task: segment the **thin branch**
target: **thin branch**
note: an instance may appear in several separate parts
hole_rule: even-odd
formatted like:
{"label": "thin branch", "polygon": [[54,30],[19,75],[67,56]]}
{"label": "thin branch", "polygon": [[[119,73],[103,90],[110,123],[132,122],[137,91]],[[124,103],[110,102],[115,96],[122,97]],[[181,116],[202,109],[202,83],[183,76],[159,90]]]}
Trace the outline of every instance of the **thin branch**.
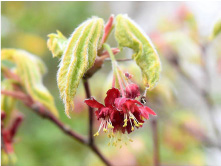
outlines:
{"label": "thin branch", "polygon": [[21,92],[20,93],[12,91],[1,90],[1,92],[2,94],[16,98],[22,101],[23,101],[23,103],[29,107],[36,113],[42,117],[47,119],[54,123],[57,127],[58,127],[66,134],[70,136],[80,142],[80,143],[87,144],[87,140],[80,135],[75,132],[65,125],[52,114],[51,114],[49,110],[47,110],[39,105],[33,102],[35,101],[31,100],[25,100],[29,98],[29,96]]}
{"label": "thin branch", "polygon": [[1,94],[13,97],[20,100],[26,100],[27,99],[27,95],[21,92],[10,91],[2,90],[1,90]]}
{"label": "thin branch", "polygon": [[[93,145],[92,144],[94,143],[93,136],[93,108],[92,108],[88,106],[89,121],[89,144]],[[84,80],[84,85],[86,96],[86,98],[90,98],[91,96],[90,90],[89,87],[88,80]]]}
{"label": "thin branch", "polygon": [[[31,97],[22,92],[14,91],[1,90],[1,92],[2,94],[16,98],[20,100],[27,106],[30,108],[37,114],[43,118],[47,119],[57,126],[57,127],[67,135],[81,143],[90,147],[95,154],[108,166],[112,166],[111,165],[94,144],[93,141],[91,143],[90,138],[89,142],[86,138],[83,137],[79,134],[72,130],[71,129],[69,126],[64,124],[52,114],[51,114],[49,110],[47,110],[41,105],[37,103],[36,103],[31,99],[30,99]],[[91,128],[91,134],[92,132],[92,126]],[[93,140],[93,134],[92,136],[92,140]],[[90,112],[93,113],[93,111]]]}
{"label": "thin branch", "polygon": [[[94,144],[93,133],[93,118],[94,120],[93,113],[93,108],[92,108],[88,106],[89,118],[89,138],[88,143],[91,148],[99,157],[107,166],[111,166],[111,164],[98,149],[96,145]],[[86,98],[90,98],[91,96],[91,94],[88,81],[86,78],[84,81],[84,85],[86,96]]]}
{"label": "thin branch", "polygon": [[154,166],[160,166],[160,156],[159,147],[158,132],[157,120],[155,117],[153,120],[152,118],[151,124],[153,136],[153,152],[154,150],[153,155],[153,160]]}

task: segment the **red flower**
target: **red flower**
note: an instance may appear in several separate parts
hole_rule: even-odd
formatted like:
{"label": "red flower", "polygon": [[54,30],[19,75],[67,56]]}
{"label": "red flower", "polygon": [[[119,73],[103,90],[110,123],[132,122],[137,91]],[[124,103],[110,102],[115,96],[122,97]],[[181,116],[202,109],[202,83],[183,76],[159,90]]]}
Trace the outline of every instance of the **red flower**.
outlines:
{"label": "red flower", "polygon": [[[94,136],[99,135],[99,131],[103,128],[103,131],[106,132],[110,129],[110,130],[114,128],[112,124],[113,118],[117,115],[114,115],[116,112],[117,111],[114,106],[114,102],[116,98],[120,97],[121,94],[120,93],[118,89],[114,88],[111,89],[107,91],[107,95],[105,99],[105,106],[102,104],[96,101],[93,97],[90,99],[86,99],[85,102],[87,105],[93,108],[97,108],[97,111],[96,109],[95,113],[98,119],[102,119],[101,124],[98,131]],[[111,119],[112,117],[112,121]]]}
{"label": "red flower", "polygon": [[90,99],[86,99],[85,102],[87,105],[93,108],[98,108],[95,112],[96,115],[98,119],[102,119],[101,124],[98,131],[95,135],[99,135],[99,131],[103,128],[104,133],[105,132],[112,132],[109,135],[110,139],[114,134],[112,134],[118,132],[125,133],[125,132],[129,133],[133,131],[134,131],[135,126],[137,128],[142,127],[142,126],[144,122],[144,118],[149,120],[149,114],[156,115],[155,112],[135,99],[135,98],[140,96],[140,94],[139,87],[135,84],[130,84],[125,88],[126,96],[127,97],[122,97],[120,92],[117,88],[113,88],[107,91],[107,95],[104,101],[105,101],[105,105],[102,104],[96,101],[93,97]]}

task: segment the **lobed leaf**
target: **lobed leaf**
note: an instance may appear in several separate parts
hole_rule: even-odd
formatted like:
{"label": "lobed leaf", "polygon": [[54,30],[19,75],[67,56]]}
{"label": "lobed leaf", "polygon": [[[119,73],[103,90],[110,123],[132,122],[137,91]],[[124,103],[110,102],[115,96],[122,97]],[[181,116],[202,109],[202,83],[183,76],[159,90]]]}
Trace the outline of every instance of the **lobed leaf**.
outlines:
{"label": "lobed leaf", "polygon": [[42,74],[46,72],[46,68],[43,62],[37,57],[27,52],[22,50],[12,49],[3,49],[1,52],[1,59],[3,60],[7,60],[11,61],[16,64],[17,73],[21,80],[22,85],[30,96],[36,101],[37,101],[43,105],[56,116],[58,116],[58,112],[55,106],[54,100],[51,94],[50,93],[43,84],[42,81]]}
{"label": "lobed leaf", "polygon": [[155,49],[150,40],[140,28],[126,15],[121,15],[121,14],[116,17],[115,33],[115,37],[119,45],[119,47],[127,47],[133,49],[134,53],[132,57],[140,68],[142,72],[143,80],[144,85],[150,89],[154,88],[159,80],[161,68],[161,65],[159,57]]}
{"label": "lobed leaf", "polygon": [[65,50],[62,56],[57,76],[58,87],[59,87],[61,97],[65,105],[65,113],[69,118],[69,110],[74,108],[74,104],[73,99],[76,93],[77,88],[81,79],[88,69],[92,67],[95,61],[97,54],[98,49],[101,47],[101,40],[103,35],[104,23],[102,19],[94,17],[84,22],[77,28],[75,30],[69,39]]}
{"label": "lobed leaf", "polygon": [[55,34],[53,33],[48,35],[49,39],[47,41],[47,45],[49,49],[52,53],[53,57],[56,57],[61,58],[61,55],[62,57],[64,51],[67,46],[67,42],[68,42],[67,38],[59,31],[57,29],[57,34]]}

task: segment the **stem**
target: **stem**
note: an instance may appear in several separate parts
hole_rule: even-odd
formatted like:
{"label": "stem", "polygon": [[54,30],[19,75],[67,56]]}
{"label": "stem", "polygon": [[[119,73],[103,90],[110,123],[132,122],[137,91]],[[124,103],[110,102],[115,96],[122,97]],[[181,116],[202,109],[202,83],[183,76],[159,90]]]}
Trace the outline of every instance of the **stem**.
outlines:
{"label": "stem", "polygon": [[118,69],[117,62],[111,49],[109,45],[104,43],[103,46],[107,51],[109,53],[112,63],[112,67],[114,72],[117,76],[117,77],[120,87],[122,94],[123,97],[125,97],[125,93],[123,89],[123,86],[121,81],[120,76]]}
{"label": "stem", "polygon": [[153,136],[153,147],[154,145],[153,149],[154,153],[153,154],[153,160],[154,166],[160,166],[160,162],[159,147],[158,133],[157,120],[158,119],[152,119],[151,124]]}
{"label": "stem", "polygon": [[[88,143],[90,147],[97,155],[107,166],[111,166],[110,162],[105,158],[103,154],[99,151],[97,147],[94,143],[93,134],[93,108],[92,108],[88,106],[89,118],[89,139]],[[86,94],[86,98],[90,98],[91,96],[90,88],[89,87],[89,83],[87,79],[85,79],[84,82],[84,86]]]}
{"label": "stem", "polygon": [[116,62],[116,60],[112,51],[109,45],[105,43],[103,45],[104,49],[105,48],[109,54],[113,65],[117,65],[115,64]]}
{"label": "stem", "polygon": [[[93,108],[92,108],[88,106],[89,120],[89,133],[88,131],[89,137],[89,144],[93,145],[94,141],[93,138]],[[90,98],[91,97],[91,93],[90,92],[88,80],[86,80],[88,79],[84,80],[84,86],[86,94],[86,98]]]}

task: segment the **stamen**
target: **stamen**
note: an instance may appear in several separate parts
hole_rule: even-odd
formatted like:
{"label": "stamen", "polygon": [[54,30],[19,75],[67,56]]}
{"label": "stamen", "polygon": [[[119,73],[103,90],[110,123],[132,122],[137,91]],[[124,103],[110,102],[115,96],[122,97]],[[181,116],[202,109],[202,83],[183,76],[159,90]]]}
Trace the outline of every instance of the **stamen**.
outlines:
{"label": "stamen", "polygon": [[134,131],[134,127],[132,125],[131,130],[132,131]]}
{"label": "stamen", "polygon": [[126,127],[127,125],[127,114],[124,114],[124,123],[123,127]]}
{"label": "stamen", "polygon": [[[131,112],[128,113],[130,114],[130,118],[133,119],[134,123],[136,127],[139,127],[140,124],[139,124],[139,122],[136,118]],[[139,124],[139,125],[138,124]]]}
{"label": "stamen", "polygon": [[94,135],[94,136],[98,136],[101,128],[103,127],[104,120],[102,119],[101,123],[98,130]]}
{"label": "stamen", "polygon": [[103,130],[106,134],[107,133],[107,129],[105,128],[103,128]]}
{"label": "stamen", "polygon": [[138,122],[137,124],[136,120],[134,120],[134,123],[136,127],[139,127]]}
{"label": "stamen", "polygon": [[112,128],[114,128],[112,124],[110,119],[108,119],[109,124],[108,122],[108,128],[114,129]]}
{"label": "stamen", "polygon": [[143,124],[144,123],[140,123],[139,121],[138,125],[142,126]]}
{"label": "stamen", "polygon": [[134,127],[133,126],[130,118],[129,118],[131,126],[131,130],[134,131]]}
{"label": "stamen", "polygon": [[98,136],[99,134],[99,132],[97,132],[92,136]]}
{"label": "stamen", "polygon": [[113,129],[114,128],[109,122],[108,124],[108,128]]}

